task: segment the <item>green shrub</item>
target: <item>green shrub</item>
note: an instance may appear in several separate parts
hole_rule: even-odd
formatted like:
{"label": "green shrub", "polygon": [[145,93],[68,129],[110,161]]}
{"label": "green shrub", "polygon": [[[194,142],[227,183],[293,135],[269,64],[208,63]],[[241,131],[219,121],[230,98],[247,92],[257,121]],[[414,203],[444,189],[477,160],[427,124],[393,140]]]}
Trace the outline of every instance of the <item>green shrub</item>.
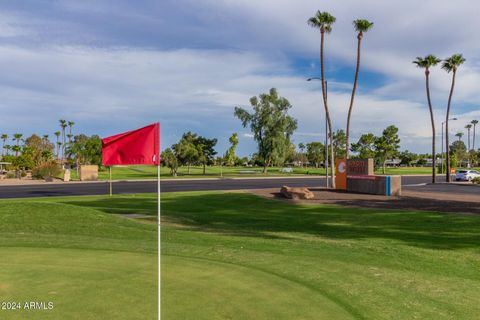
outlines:
{"label": "green shrub", "polygon": [[6,178],[8,179],[12,179],[16,177],[15,173],[13,172],[9,172],[6,174]]}
{"label": "green shrub", "polygon": [[480,184],[480,177],[477,177],[473,179],[470,181],[475,184]]}
{"label": "green shrub", "polygon": [[59,165],[55,162],[50,162],[39,165],[32,170],[32,178],[37,179],[43,179],[52,178],[58,176],[62,171],[62,170]]}

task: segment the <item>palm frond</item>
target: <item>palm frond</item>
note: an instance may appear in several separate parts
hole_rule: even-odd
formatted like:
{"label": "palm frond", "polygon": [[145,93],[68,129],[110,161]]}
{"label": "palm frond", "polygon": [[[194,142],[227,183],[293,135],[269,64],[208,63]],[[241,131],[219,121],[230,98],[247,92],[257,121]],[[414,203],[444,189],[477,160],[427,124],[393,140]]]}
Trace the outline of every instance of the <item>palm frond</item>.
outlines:
{"label": "palm frond", "polygon": [[322,12],[318,10],[314,16],[308,19],[307,24],[315,28],[319,28],[319,29],[323,28],[327,33],[331,32],[331,26],[336,20],[336,18],[329,13],[327,12]]}
{"label": "palm frond", "polygon": [[462,65],[466,60],[463,56],[462,54],[455,54],[450,57],[444,60],[442,65],[442,69],[446,70],[447,72],[456,71],[460,65]]}
{"label": "palm frond", "polygon": [[362,32],[362,33],[366,32],[372,28],[374,24],[374,23],[369,21],[365,19],[357,19],[353,21],[353,23],[354,27],[357,32]]}

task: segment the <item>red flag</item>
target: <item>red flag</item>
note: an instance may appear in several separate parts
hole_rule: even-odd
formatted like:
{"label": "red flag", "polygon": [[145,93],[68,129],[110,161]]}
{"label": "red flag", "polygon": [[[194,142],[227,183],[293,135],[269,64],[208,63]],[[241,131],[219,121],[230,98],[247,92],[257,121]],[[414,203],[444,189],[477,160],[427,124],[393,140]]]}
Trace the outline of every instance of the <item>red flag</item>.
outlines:
{"label": "red flag", "polygon": [[119,134],[102,139],[102,163],[105,166],[120,165],[158,165],[160,160],[159,151],[160,153],[160,127],[159,122],[151,125],[135,130]]}

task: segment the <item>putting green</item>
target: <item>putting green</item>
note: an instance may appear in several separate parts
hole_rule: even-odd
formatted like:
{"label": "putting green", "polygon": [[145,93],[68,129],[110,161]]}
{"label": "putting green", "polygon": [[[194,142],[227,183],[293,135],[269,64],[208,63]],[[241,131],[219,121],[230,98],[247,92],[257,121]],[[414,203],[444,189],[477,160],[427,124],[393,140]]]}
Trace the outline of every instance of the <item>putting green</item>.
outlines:
{"label": "putting green", "polygon": [[[156,226],[118,217],[92,208],[46,200],[37,199],[24,201],[3,201],[0,210],[0,300],[0,319],[156,319],[157,311],[157,273]],[[33,309],[29,308],[31,302],[36,303]]]}
{"label": "putting green", "polygon": [[[0,295],[2,301],[21,303],[21,310],[1,310],[2,319],[153,319],[157,309],[156,304],[156,283],[155,256],[151,256],[129,252],[103,251],[70,249],[20,248],[0,248],[0,256],[4,257],[0,263]],[[44,302],[48,307],[48,302],[53,303],[53,308],[45,310],[24,309],[25,302]]]}
{"label": "putting green", "polygon": [[169,319],[316,319],[354,319],[352,315],[313,287],[261,269],[210,260],[206,259],[164,255],[163,260],[164,266],[162,276],[163,289],[162,300],[162,318]]}

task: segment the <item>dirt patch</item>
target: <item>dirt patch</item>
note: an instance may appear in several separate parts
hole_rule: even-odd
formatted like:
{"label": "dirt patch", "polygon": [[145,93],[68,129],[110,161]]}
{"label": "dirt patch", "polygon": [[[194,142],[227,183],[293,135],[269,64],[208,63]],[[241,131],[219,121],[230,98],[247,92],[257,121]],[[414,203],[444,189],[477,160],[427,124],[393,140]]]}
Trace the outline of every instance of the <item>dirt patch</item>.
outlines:
{"label": "dirt patch", "polygon": [[456,213],[480,214],[480,198],[478,195],[454,193],[428,192],[417,192],[409,190],[404,190],[401,196],[393,196],[389,197],[378,195],[373,195],[350,193],[339,191],[330,190],[323,188],[310,188],[315,195],[314,199],[308,200],[291,200],[284,198],[278,189],[265,189],[251,190],[250,192],[263,197],[296,203],[313,203],[332,204],[351,207],[372,208],[378,209],[415,210]]}

